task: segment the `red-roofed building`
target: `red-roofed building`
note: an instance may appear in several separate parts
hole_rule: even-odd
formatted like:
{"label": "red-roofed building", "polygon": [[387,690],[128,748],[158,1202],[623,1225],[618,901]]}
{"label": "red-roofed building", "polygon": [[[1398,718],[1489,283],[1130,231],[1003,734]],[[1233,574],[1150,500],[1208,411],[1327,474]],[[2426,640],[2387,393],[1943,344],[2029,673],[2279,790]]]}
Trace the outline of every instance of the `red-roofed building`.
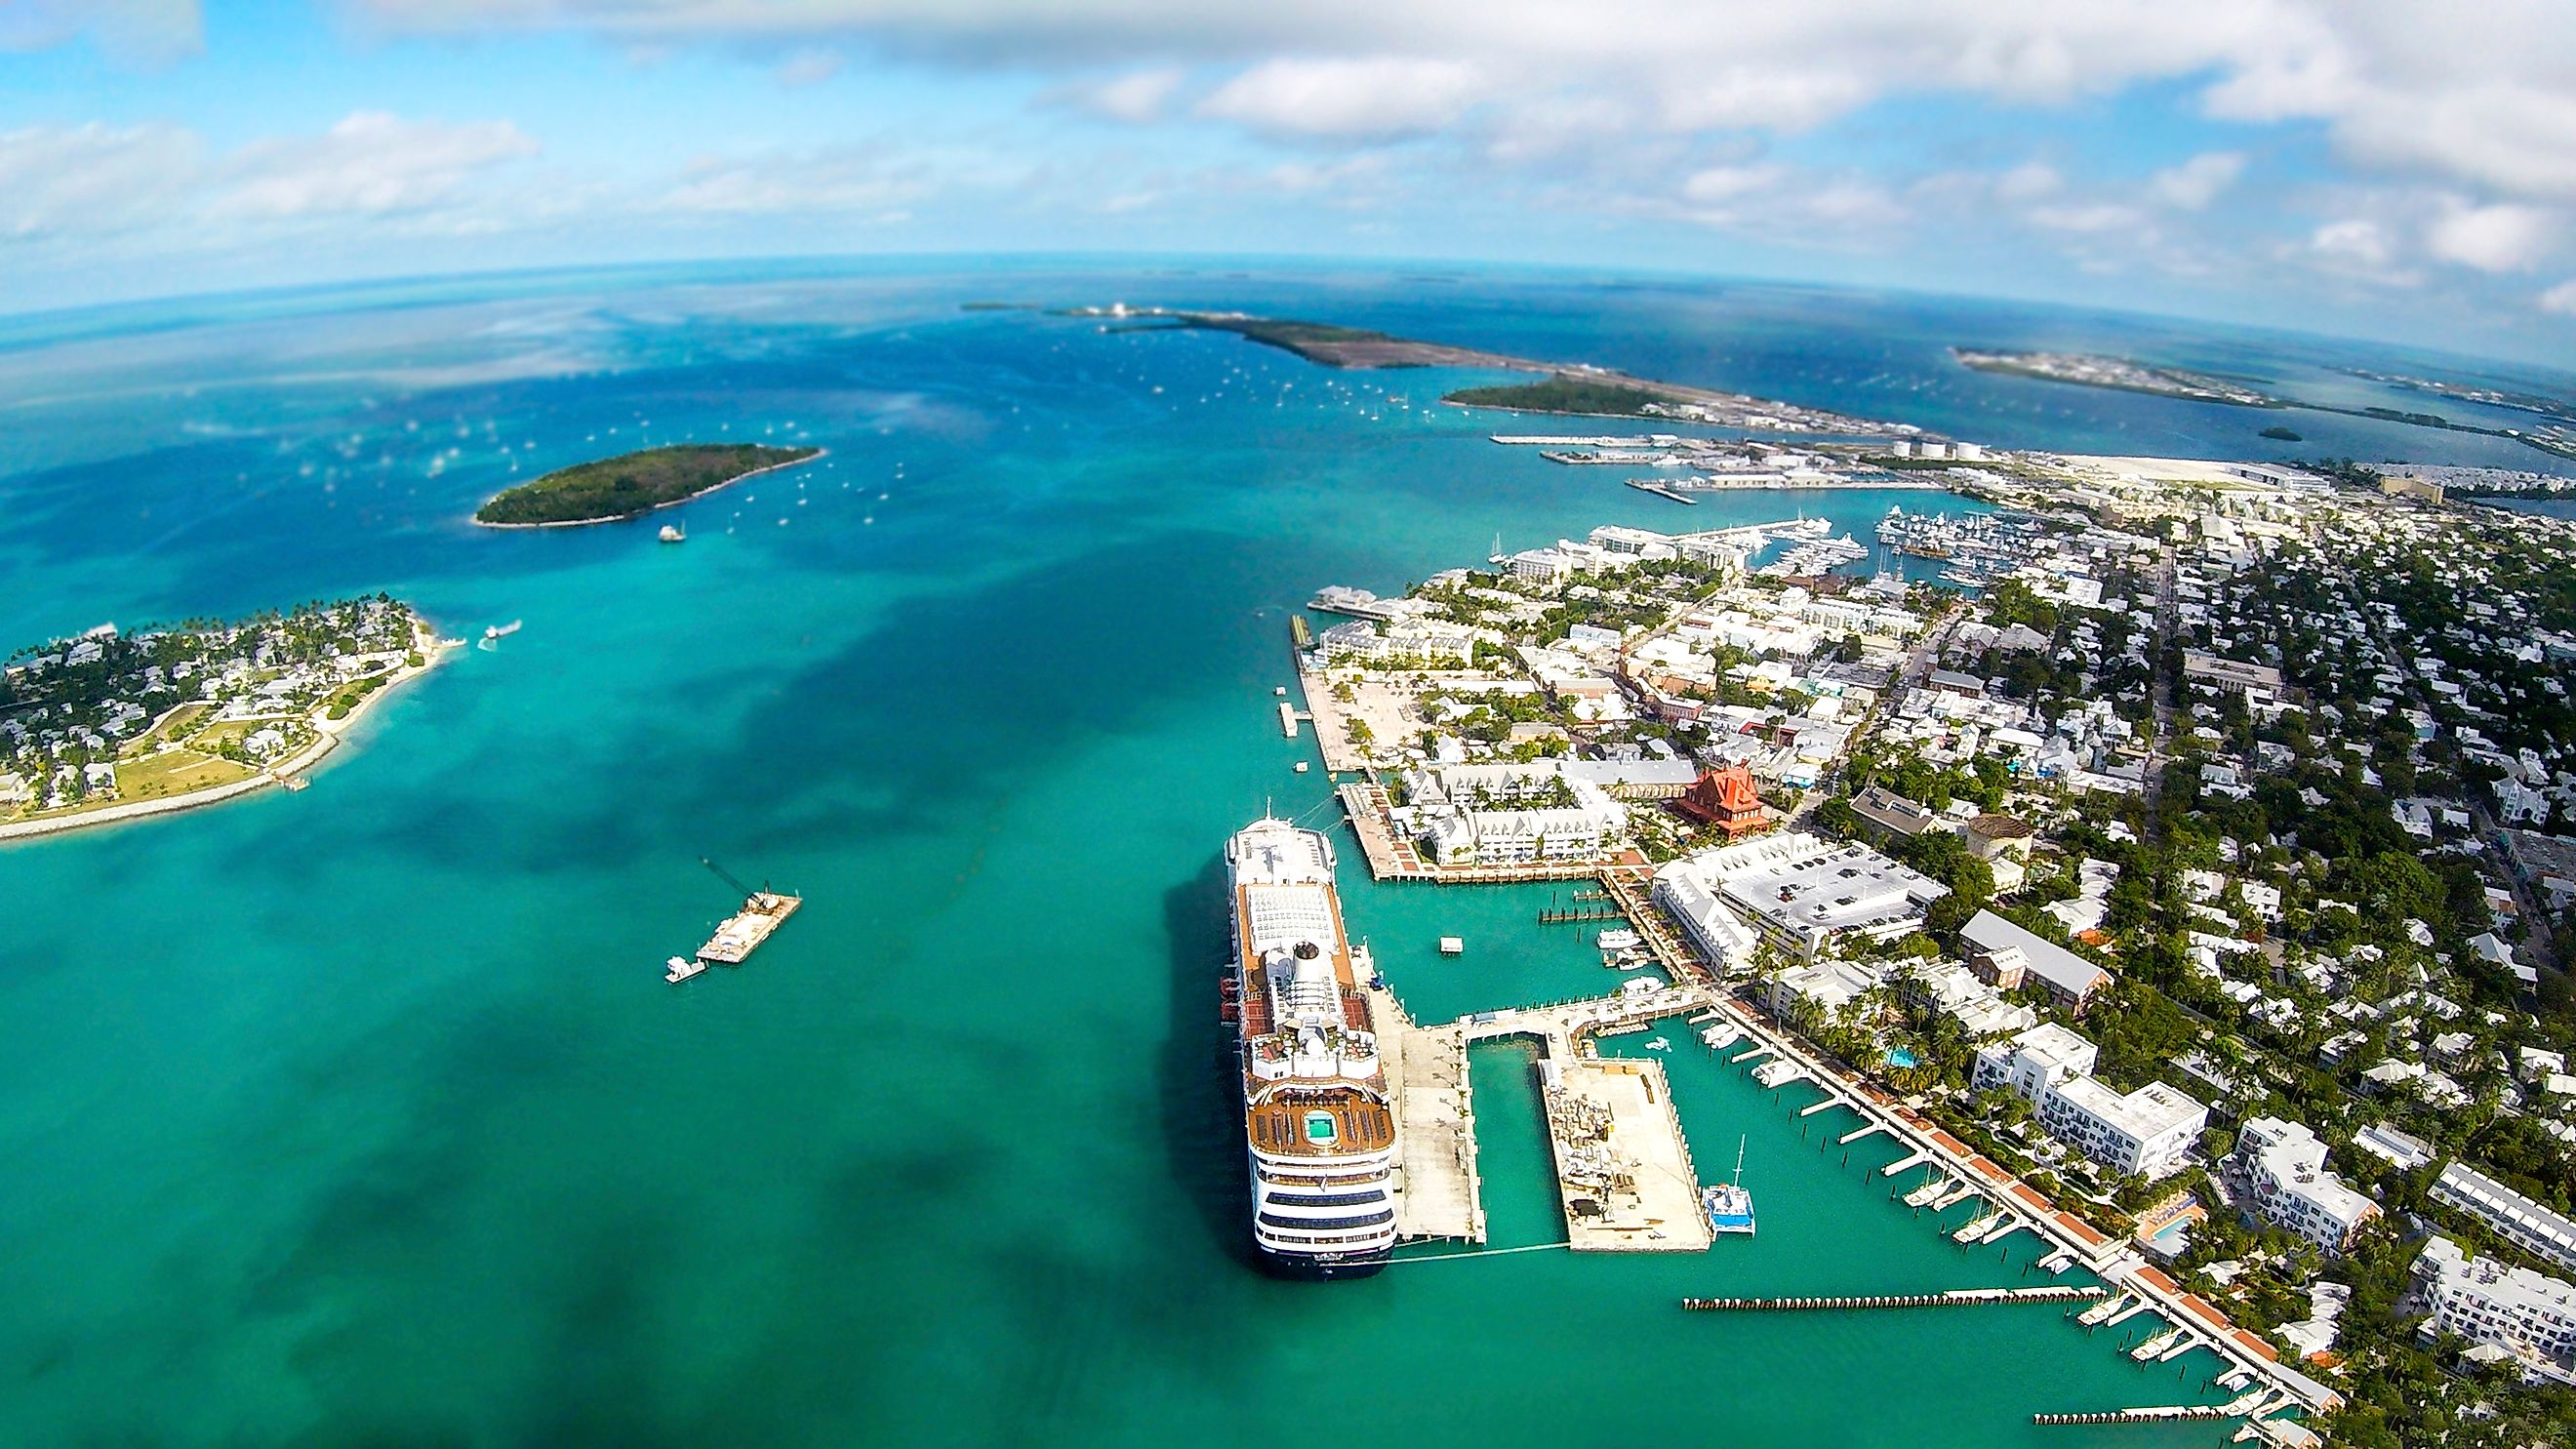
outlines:
{"label": "red-roofed building", "polygon": [[1675,808],[1688,819],[1717,828],[1733,840],[1769,827],[1775,822],[1769,809],[1761,800],[1748,767],[1742,763],[1704,772],[1690,790],[1674,802]]}

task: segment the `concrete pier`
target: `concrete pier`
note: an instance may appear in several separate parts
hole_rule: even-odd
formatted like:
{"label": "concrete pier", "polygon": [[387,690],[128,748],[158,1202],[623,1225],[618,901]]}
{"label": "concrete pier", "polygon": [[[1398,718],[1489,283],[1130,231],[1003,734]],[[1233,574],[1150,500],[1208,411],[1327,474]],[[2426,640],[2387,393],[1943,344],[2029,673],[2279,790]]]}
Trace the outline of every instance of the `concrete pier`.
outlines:
{"label": "concrete pier", "polygon": [[1397,1231],[1406,1240],[1447,1239],[1481,1244],[1488,1240],[1478,1167],[1473,1105],[1463,1033],[1453,1026],[1424,1028],[1415,1024],[1395,996],[1381,984],[1365,987],[1378,1037],[1382,1066],[1394,1100],[1397,1141]]}
{"label": "concrete pier", "polygon": [[1829,1097],[1802,1109],[1796,1114],[1801,1117],[1807,1117],[1842,1105],[1838,1099]]}
{"label": "concrete pier", "polygon": [[1903,1172],[1932,1160],[1931,1154],[1925,1151],[1918,1150],[1880,1170],[1882,1176],[1893,1177]]}
{"label": "concrete pier", "polygon": [[1712,1231],[1700,1207],[1700,1192],[1661,1062],[1623,1058],[1547,1058],[1539,1063],[1548,1129],[1572,1251],[1705,1251],[1712,1243]]}
{"label": "concrete pier", "polygon": [[2149,1306],[2195,1325],[2228,1368],[2246,1370],[2308,1411],[2328,1410],[2341,1402],[2341,1394],[2283,1362],[2266,1342],[2231,1323],[2221,1309],[2202,1300],[2130,1250],[2048,1199],[1899,1099],[1850,1068],[1828,1064],[1799,1040],[1743,1001],[1730,995],[1719,1002],[1722,1011],[1753,1044],[1805,1066],[1809,1078],[1916,1153],[1918,1161],[1934,1161],[1961,1180],[1960,1197],[1976,1192],[2019,1205],[2018,1217],[2053,1249],[2068,1252],[2106,1282],[2138,1298],[2140,1312]]}
{"label": "concrete pier", "polygon": [[1888,1129],[1873,1119],[1856,1130],[1843,1134],[1838,1140],[1839,1145],[1847,1145]]}
{"label": "concrete pier", "polygon": [[1464,1045],[1519,1036],[1539,1039],[1543,1053],[1539,1068],[1550,1142],[1571,1249],[1578,1251],[1704,1251],[1714,1236],[1699,1206],[1699,1183],[1660,1061],[1587,1056],[1590,1036],[1639,1029],[1655,1019],[1705,1012],[1714,1002],[1708,989],[1693,983],[1468,1016],[1450,1026]]}

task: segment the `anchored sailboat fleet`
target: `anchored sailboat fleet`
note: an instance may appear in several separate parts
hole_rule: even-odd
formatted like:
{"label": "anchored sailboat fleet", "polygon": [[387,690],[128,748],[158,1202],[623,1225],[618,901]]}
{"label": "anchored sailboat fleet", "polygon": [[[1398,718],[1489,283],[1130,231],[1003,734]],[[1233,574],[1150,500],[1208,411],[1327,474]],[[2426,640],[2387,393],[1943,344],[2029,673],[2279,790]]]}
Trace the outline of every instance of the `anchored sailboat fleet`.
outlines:
{"label": "anchored sailboat fleet", "polygon": [[1236,950],[1223,983],[1224,1014],[1236,1024],[1256,1247],[1270,1267],[1291,1277],[1361,1277],[1380,1271],[1397,1238],[1393,1189],[1394,1121],[1368,1002],[1361,991],[1334,884],[1332,847],[1323,834],[1268,816],[1237,833],[1228,844]]}

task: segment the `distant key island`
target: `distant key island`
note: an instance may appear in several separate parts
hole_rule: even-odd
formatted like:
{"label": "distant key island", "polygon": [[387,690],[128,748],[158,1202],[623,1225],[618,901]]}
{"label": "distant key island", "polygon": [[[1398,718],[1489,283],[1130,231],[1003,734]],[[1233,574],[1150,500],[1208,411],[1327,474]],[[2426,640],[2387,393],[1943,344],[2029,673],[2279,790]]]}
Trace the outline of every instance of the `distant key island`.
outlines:
{"label": "distant key island", "polygon": [[1060,309],[1055,315],[1103,319],[1141,329],[1226,331],[1328,368],[1363,370],[1427,367],[1479,368],[1548,374],[1539,381],[1458,389],[1442,396],[1443,404],[1533,413],[1651,418],[1773,432],[1913,437],[1921,428],[1853,417],[1776,400],[1647,379],[1588,364],[1562,364],[1420,340],[1331,323],[1262,317],[1236,312],[1138,308],[1115,305]]}
{"label": "distant key island", "polygon": [[369,705],[393,685],[431,669],[447,647],[409,604],[380,595],[261,613],[237,622],[201,620],[121,634],[113,624],[19,650],[0,673],[0,840],[159,814],[243,796],[273,784],[302,789],[301,771],[323,758]]}
{"label": "distant key island", "polygon": [[[2457,421],[2440,415],[2378,405],[2350,407],[2281,396],[2215,376],[2105,355],[1952,347],[1951,354],[1961,365],[1979,371],[2194,401],[2266,409],[2289,409],[2335,414],[2418,427],[2510,439],[2560,458],[2576,458],[2576,406],[2531,394],[2442,383],[2355,368],[2341,369],[2350,375],[2396,387],[2537,415],[2546,420],[2535,427],[2492,427]],[[2296,430],[2271,426],[2260,435],[2278,441],[2302,441]]]}
{"label": "distant key island", "polygon": [[2007,351],[1954,347],[1951,352],[1961,364],[1972,369],[2124,391],[2249,407],[2279,407],[2283,402],[2259,390],[2208,375],[2111,356],[2031,351]]}
{"label": "distant key island", "polygon": [[638,451],[562,469],[498,494],[478,508],[473,521],[484,526],[504,528],[580,526],[629,519],[704,495],[755,474],[798,465],[821,455],[822,448],[740,444],[674,444]]}

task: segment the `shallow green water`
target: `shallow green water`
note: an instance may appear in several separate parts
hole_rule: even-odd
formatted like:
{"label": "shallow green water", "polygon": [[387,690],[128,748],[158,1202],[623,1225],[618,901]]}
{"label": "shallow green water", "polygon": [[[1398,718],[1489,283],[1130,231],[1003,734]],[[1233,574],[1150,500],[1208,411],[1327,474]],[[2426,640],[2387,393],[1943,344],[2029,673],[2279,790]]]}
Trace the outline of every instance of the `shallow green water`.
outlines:
{"label": "shallow green water", "polygon": [[[1888,1199],[1877,1143],[1818,1150],[1838,1113],[1801,1121],[1676,1030],[1671,1070],[1703,1168],[1746,1135],[1763,1232],[1694,1259],[1529,1254],[1400,1266],[1361,1285],[1272,1284],[1244,1264],[1239,1124],[1227,1111],[1212,979],[1224,937],[1220,843],[1272,799],[1285,814],[1327,805],[1274,720],[1288,612],[1325,582],[1391,589],[1441,568],[1610,522],[1712,527],[1821,508],[1864,530],[1893,498],[1748,495],[1687,510],[1480,440],[1488,422],[1427,405],[1440,376],[1338,377],[1225,337],[1113,335],[1057,319],[953,311],[989,280],[864,279],[588,290],[116,335],[8,353],[0,380],[21,403],[0,459],[0,621],[10,638],[388,587],[458,633],[524,618],[495,651],[469,650],[388,701],[306,792],[0,851],[0,1304],[0,1440],[14,1443],[620,1445],[1270,1442],[1331,1423],[1370,1443],[2211,1444],[2210,1431],[2031,1429],[2029,1413],[2205,1398],[2206,1359],[2145,1371],[2049,1309],[1685,1319],[1685,1292],[1867,1292],[2022,1280],[2029,1240],[1972,1255]],[[1584,927],[1534,925],[1546,888],[1439,892],[1351,881],[1349,920],[1423,1017],[1609,989]],[[493,535],[458,520],[497,486],[607,447],[684,436],[812,437],[831,459],[693,504],[684,548],[655,547],[649,527]],[[1525,1062],[1506,1046],[1476,1058],[1495,1241],[1548,1241],[1556,1226]],[[660,969],[733,903],[697,857],[807,893],[808,905],[748,967],[666,987]],[[1460,340],[1543,348],[1591,325],[1552,292],[1523,307],[1458,312]],[[1363,320],[1392,293],[1265,281],[1226,285],[1244,303]],[[1638,330],[1622,346],[1697,359],[1699,332]],[[1094,301],[1109,282],[1054,278],[1048,300]],[[1130,300],[1208,284],[1120,277]],[[1798,400],[1844,405],[1829,376]]]}

